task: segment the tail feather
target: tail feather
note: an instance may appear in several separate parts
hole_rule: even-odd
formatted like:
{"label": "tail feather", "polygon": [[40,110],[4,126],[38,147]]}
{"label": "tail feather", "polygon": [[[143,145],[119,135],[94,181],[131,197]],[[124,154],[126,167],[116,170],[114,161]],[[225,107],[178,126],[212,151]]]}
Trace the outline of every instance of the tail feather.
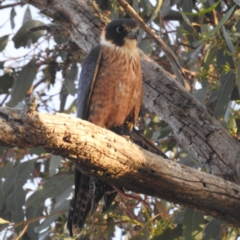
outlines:
{"label": "tail feather", "polygon": [[72,237],[78,234],[82,229],[84,225],[87,215],[90,210],[91,206],[90,187],[90,178],[86,175],[80,172],[76,169],[75,174],[75,191],[74,198],[71,205],[69,212],[68,219],[67,227],[70,233],[71,238]]}
{"label": "tail feather", "polygon": [[92,209],[94,213],[94,209],[95,210],[97,206],[99,201],[103,198],[104,200],[103,212],[105,212],[110,206],[114,200],[117,194],[118,194],[111,186],[100,180],[92,178],[92,185],[96,186],[95,187],[95,191],[93,195],[94,197],[94,206],[96,206]]}
{"label": "tail feather", "polygon": [[71,238],[79,233],[80,233],[85,223],[88,214],[91,210],[91,216],[95,212],[99,202],[104,196],[105,204],[103,208],[105,212],[114,200],[117,194],[117,192],[112,193],[108,194],[108,191],[113,191],[114,189],[109,185],[97,179],[88,177],[88,176],[82,173],[76,169],[75,174],[75,192],[74,196],[69,212],[67,225]]}
{"label": "tail feather", "polygon": [[87,215],[90,210],[91,205],[90,186],[90,178],[86,175],[85,175],[80,172],[77,173],[80,174],[81,174],[80,185],[78,190],[77,197],[75,205],[74,215],[73,222],[73,228],[78,230],[76,231],[79,232],[82,230],[82,229],[84,225]]}

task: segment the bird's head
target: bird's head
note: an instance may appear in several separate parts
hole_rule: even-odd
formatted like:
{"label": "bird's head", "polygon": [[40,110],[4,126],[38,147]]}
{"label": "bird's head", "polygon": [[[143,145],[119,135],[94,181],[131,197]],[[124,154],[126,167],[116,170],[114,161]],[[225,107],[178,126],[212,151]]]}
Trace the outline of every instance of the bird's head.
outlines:
{"label": "bird's head", "polygon": [[124,49],[129,51],[138,49],[137,48],[137,38],[139,27],[136,21],[135,21],[131,19],[118,19],[111,21],[103,30],[101,36],[100,44],[103,45],[110,47],[119,48]]}

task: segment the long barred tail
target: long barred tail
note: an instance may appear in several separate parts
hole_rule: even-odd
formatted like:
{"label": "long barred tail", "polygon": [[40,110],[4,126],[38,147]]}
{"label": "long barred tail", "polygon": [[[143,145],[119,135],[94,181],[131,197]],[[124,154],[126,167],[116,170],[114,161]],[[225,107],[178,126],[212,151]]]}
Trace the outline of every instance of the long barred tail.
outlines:
{"label": "long barred tail", "polygon": [[118,192],[114,192],[111,186],[97,179],[88,177],[88,176],[82,173],[76,169],[75,174],[75,189],[74,196],[69,212],[67,226],[71,237],[75,236],[80,233],[84,225],[89,212],[91,211],[91,215],[93,215],[97,207],[100,200],[104,197],[104,203],[103,211],[107,210],[114,200]]}
{"label": "long barred tail", "polygon": [[78,234],[82,229],[84,225],[87,215],[90,210],[91,205],[90,202],[90,178],[86,175],[83,174],[76,169],[75,172],[75,189],[74,196],[69,212],[68,218],[67,227],[70,233],[71,238],[72,237]]}

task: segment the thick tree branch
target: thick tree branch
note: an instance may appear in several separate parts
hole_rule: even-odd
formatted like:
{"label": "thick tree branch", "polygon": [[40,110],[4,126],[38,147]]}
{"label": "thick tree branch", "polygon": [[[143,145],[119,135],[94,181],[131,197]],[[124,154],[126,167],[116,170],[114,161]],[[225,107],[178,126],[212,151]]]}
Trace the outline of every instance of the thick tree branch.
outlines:
{"label": "thick tree branch", "polygon": [[63,114],[52,115],[39,113],[32,110],[24,110],[5,108],[0,108],[0,145],[12,147],[20,147],[24,148],[42,146],[52,152],[72,159],[78,166],[88,174],[109,182],[117,186],[121,186],[133,191],[161,198],[193,208],[197,209],[208,215],[211,215],[232,224],[236,226],[240,226],[240,187],[233,183],[179,164],[156,155],[144,150],[123,138],[109,131],[96,126],[88,122]]}
{"label": "thick tree branch", "polygon": [[[169,74],[146,55],[142,54],[142,64],[144,79],[144,104],[165,120],[171,127],[180,144],[206,166],[208,172],[222,176],[236,182],[240,182],[240,163],[238,160],[240,153],[240,145],[236,140],[232,138],[216,119],[209,114],[206,108],[202,105],[189,93]],[[87,53],[94,45],[98,44],[101,27],[109,21],[92,1],[78,0],[67,1],[63,0],[40,1],[40,0],[23,1],[32,4],[50,16],[55,19],[56,23],[60,22],[58,28],[63,29],[61,35],[68,37]]]}

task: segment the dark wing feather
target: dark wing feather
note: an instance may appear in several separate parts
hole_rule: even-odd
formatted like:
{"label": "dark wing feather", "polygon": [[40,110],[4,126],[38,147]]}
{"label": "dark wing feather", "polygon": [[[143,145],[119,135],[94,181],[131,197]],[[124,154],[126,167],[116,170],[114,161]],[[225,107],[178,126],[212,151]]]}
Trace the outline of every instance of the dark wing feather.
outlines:
{"label": "dark wing feather", "polygon": [[[73,236],[80,232],[84,225],[87,215],[91,208],[90,185],[90,178],[82,173],[76,169],[75,174],[75,188],[74,197],[72,201],[68,216],[68,221],[67,226],[69,230],[71,236]],[[83,63],[78,85],[77,110],[77,117],[87,121],[89,104],[91,98],[92,92],[96,77],[99,68],[99,64],[101,57],[101,47],[102,46],[98,45],[91,50],[85,59]]]}
{"label": "dark wing feather", "polygon": [[89,104],[91,98],[92,92],[96,77],[99,68],[99,64],[101,59],[101,47],[102,46],[98,45],[91,50],[85,59],[82,68],[79,80],[78,87],[77,108],[77,117],[87,121]]}

